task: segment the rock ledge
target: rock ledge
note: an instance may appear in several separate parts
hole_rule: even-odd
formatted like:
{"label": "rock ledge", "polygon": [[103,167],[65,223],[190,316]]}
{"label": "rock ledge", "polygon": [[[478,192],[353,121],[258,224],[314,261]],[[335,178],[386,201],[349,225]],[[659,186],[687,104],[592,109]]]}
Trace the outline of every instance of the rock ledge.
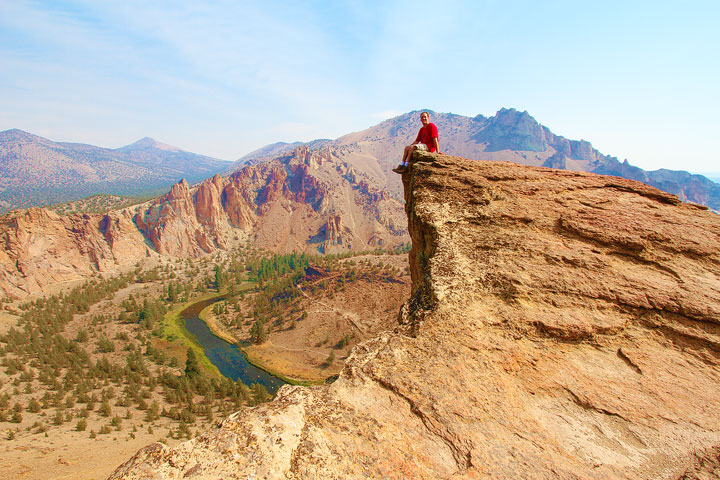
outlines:
{"label": "rock ledge", "polygon": [[319,388],[284,387],[274,402],[233,414],[220,428],[172,449],[154,443],[118,469],[110,478],[336,479],[341,478],[605,479],[718,478],[720,462],[720,217],[646,185],[613,177],[423,154],[403,179],[409,228],[414,243],[410,258],[414,294],[401,310],[399,328],[356,347],[336,383]]}

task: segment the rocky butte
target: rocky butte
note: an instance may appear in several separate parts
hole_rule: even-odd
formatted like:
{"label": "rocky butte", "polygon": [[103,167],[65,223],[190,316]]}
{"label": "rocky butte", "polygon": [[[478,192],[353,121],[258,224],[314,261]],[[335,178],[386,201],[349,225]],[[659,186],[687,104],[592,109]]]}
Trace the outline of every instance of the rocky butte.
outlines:
{"label": "rocky butte", "polygon": [[599,175],[427,154],[403,178],[409,229],[413,244],[410,259],[414,293],[400,311],[398,328],[356,347],[336,382],[320,387],[283,386],[274,402],[233,414],[217,429],[174,448],[153,443],[116,470],[112,479],[224,478],[303,479],[371,478],[456,479],[666,479],[717,478],[720,466],[720,218],[703,208],[679,202],[676,197],[635,181]]}

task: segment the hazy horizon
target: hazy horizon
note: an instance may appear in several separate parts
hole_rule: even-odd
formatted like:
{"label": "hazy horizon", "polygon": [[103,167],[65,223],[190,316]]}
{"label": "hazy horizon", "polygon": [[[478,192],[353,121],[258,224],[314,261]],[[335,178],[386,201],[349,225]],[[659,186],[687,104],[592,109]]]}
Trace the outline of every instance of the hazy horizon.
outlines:
{"label": "hazy horizon", "polygon": [[[686,171],[692,174],[702,175],[715,182],[720,184],[720,170],[707,172],[693,171],[685,169],[669,169],[667,170]],[[110,149],[118,149],[129,146],[136,142],[145,138],[149,138],[163,144],[168,144],[160,139],[149,137],[142,137],[127,144],[114,147],[90,144],[91,145],[98,147]],[[175,147],[187,152],[207,156],[211,156],[203,152],[197,152],[188,150],[179,145],[169,145]],[[57,143],[83,143],[67,140],[42,137]],[[264,145],[259,148],[276,143],[284,143],[291,144],[299,141],[283,141],[279,141]],[[212,158],[230,163],[237,161],[240,157],[231,160],[213,157]],[[643,169],[647,171],[659,170],[666,167],[661,167],[654,169]],[[13,128],[0,131],[0,133],[9,130],[13,130]],[[19,129],[28,133],[38,135],[34,133]],[[246,155],[253,152],[252,151],[244,153]],[[321,139],[313,139],[307,142],[314,140],[323,140]],[[562,135],[554,131],[553,133],[560,135]],[[568,139],[572,141],[577,139]],[[605,152],[599,152],[605,154]],[[637,166],[631,163],[632,165]],[[346,132],[350,133],[354,132]]]}

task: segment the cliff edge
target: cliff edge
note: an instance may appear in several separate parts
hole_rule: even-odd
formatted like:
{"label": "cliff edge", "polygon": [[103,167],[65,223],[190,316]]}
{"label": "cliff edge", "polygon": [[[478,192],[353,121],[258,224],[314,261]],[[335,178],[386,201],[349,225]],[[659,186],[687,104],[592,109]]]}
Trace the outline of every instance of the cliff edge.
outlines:
{"label": "cliff edge", "polygon": [[172,449],[156,443],[140,451],[109,478],[259,478],[536,479],[715,478],[720,472],[720,280],[720,217],[644,184],[619,178],[425,154],[403,179],[409,228],[414,244],[410,256],[414,293],[402,309],[398,329],[356,347],[337,381],[322,387],[283,387],[274,402],[235,413],[214,430]]}

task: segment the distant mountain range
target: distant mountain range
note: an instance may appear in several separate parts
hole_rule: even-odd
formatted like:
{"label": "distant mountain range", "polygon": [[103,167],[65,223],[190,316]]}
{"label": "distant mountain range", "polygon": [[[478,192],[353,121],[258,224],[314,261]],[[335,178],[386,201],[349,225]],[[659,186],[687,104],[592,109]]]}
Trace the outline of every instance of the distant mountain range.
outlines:
{"label": "distant mountain range", "polygon": [[[552,132],[526,112],[503,108],[490,118],[480,115],[469,117],[447,113],[431,112],[431,121],[439,127],[441,152],[476,160],[509,161],[530,166],[539,166],[617,176],[640,181],[676,195],[682,200],[706,205],[720,211],[720,185],[701,175],[663,169],[648,172],[615,157],[599,153],[587,140],[569,140]],[[334,140],[317,140],[304,144],[312,149],[322,146],[330,148],[358,171],[366,174],[374,186],[386,189],[399,199],[402,191],[399,177],[390,171],[399,161],[403,146],[413,142],[420,126],[419,109],[382,122],[365,130],[349,134]],[[226,172],[231,172],[248,163],[253,163],[294,150],[301,143],[274,143],[247,155],[230,166]]]}
{"label": "distant mountain range", "polygon": [[12,209],[70,201],[100,193],[108,193],[135,196],[157,195],[166,191],[174,183],[185,177],[190,183],[200,181],[224,170],[229,162],[184,151],[178,148],[163,144],[150,138],[144,138],[130,145],[116,149],[109,149],[85,144],[56,142],[16,129],[0,132],[0,213]]}
{"label": "distant mountain range", "polygon": [[[78,194],[77,183],[87,189],[119,185],[118,168],[143,187],[163,173],[189,179],[174,184],[168,193],[149,201],[95,214],[85,212],[66,215],[35,209],[0,215],[0,238],[4,238],[4,249],[0,249],[0,294],[15,296],[41,292],[50,286],[98,272],[121,270],[148,256],[197,257],[246,242],[276,252],[298,251],[332,253],[397,247],[409,240],[400,176],[390,171],[397,163],[403,146],[414,140],[419,124],[419,112],[412,112],[334,140],[318,140],[305,144],[278,143],[264,147],[230,165],[188,153],[147,139],[116,150],[73,144],[57,144],[19,131],[3,132],[4,136],[22,137],[3,144],[3,162],[25,175],[14,177],[3,168],[4,180],[34,179],[34,184]],[[432,120],[439,126],[442,152],[477,160],[510,161],[522,164],[617,175],[650,183],[678,196],[720,210],[720,186],[701,176],[663,170],[648,172],[597,152],[589,142],[569,140],[553,134],[526,113],[504,108],[492,117],[433,114]],[[223,168],[225,176],[216,175],[193,187],[193,177],[181,169],[182,159],[208,171]]]}
{"label": "distant mountain range", "polygon": [[[75,143],[57,143],[16,129],[0,132],[0,213],[14,208],[74,200],[100,193],[132,195],[152,195],[164,192],[182,177],[192,184],[220,173],[227,176],[247,165],[262,163],[288,154],[301,146],[315,152],[322,148],[353,168],[353,172],[374,188],[387,191],[398,200],[402,198],[400,178],[390,170],[398,163],[403,147],[414,140],[420,126],[418,110],[389,119],[360,132],[351,133],[336,139],[320,139],[309,142],[273,143],[250,153],[232,163],[188,152],[146,138],[122,148],[110,149]],[[476,160],[509,161],[530,166],[540,166],[618,176],[641,181],[678,196],[682,200],[706,205],[720,211],[720,185],[701,175],[663,169],[647,171],[599,152],[587,140],[569,140],[552,132],[526,112],[503,108],[490,118],[480,115],[473,117],[431,111],[431,120],[439,127],[442,152]]]}

